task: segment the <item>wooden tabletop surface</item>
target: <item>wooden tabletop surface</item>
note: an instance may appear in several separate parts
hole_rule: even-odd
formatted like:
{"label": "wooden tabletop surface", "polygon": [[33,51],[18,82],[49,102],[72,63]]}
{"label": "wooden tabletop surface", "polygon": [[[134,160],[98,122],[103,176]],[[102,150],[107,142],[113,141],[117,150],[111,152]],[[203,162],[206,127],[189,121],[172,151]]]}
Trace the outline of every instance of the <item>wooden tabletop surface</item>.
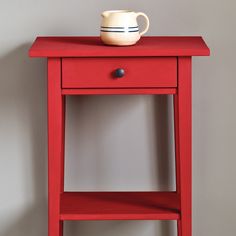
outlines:
{"label": "wooden tabletop surface", "polygon": [[38,37],[33,44],[29,51],[29,55],[32,57],[109,57],[150,56],[208,56],[210,53],[210,51],[203,39],[199,36],[176,36],[178,37],[169,36],[165,37],[153,36],[142,37],[136,45],[130,46],[107,46],[102,43],[99,37],[89,36],[91,37],[73,37]]}

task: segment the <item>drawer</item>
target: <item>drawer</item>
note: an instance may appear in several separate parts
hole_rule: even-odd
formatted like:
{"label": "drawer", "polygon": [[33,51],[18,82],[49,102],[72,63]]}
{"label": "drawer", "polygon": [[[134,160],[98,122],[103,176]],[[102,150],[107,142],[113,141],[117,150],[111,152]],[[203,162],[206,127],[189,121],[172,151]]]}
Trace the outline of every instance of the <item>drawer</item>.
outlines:
{"label": "drawer", "polygon": [[62,58],[62,88],[121,88],[154,87],[177,87],[177,57],[141,57],[111,58],[108,57],[104,58]]}

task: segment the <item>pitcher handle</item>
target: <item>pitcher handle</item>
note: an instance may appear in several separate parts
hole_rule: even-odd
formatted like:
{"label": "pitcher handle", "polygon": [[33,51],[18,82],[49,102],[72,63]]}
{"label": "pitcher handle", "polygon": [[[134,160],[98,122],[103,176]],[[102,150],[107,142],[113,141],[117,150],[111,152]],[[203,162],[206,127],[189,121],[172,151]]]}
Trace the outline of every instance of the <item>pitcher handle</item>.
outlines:
{"label": "pitcher handle", "polygon": [[144,17],[146,22],[146,26],[144,30],[141,32],[140,31],[140,36],[144,35],[148,30],[149,28],[149,19],[146,14],[142,13],[143,12],[139,12],[137,13],[136,14],[136,18],[139,16],[143,16]]}

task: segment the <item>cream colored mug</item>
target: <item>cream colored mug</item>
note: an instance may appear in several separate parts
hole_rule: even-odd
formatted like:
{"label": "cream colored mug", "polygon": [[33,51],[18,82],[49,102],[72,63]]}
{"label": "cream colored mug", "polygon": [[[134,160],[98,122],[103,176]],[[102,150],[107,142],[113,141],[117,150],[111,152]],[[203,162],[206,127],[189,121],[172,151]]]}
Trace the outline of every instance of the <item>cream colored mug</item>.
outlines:
{"label": "cream colored mug", "polygon": [[[110,11],[104,11],[102,14],[102,19],[100,33],[101,39],[105,44],[112,45],[122,46],[133,45],[139,40],[141,36],[147,32],[149,27],[149,20],[145,13],[139,12],[135,12],[128,10],[112,10]],[[139,27],[137,22],[137,18],[138,16],[142,16],[144,17],[146,21],[146,25],[145,29],[141,32],[139,31]]]}

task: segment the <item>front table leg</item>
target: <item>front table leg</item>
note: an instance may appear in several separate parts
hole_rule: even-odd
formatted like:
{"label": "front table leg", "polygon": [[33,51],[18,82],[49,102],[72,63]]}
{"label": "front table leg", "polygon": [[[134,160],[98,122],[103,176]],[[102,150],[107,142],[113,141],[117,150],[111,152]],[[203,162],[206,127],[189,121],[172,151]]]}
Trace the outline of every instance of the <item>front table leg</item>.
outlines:
{"label": "front table leg", "polygon": [[178,91],[174,98],[175,115],[176,135],[176,152],[176,156],[177,178],[177,191],[180,195],[180,200],[181,216],[178,222],[178,236],[191,236],[192,234],[192,193],[192,164],[191,155],[192,157],[191,144],[192,140],[191,123],[192,115],[191,104],[191,57],[178,57]]}
{"label": "front table leg", "polygon": [[64,124],[64,97],[61,93],[61,58],[49,58],[48,61],[48,236],[63,236],[63,221],[60,221],[60,195],[64,190]]}

